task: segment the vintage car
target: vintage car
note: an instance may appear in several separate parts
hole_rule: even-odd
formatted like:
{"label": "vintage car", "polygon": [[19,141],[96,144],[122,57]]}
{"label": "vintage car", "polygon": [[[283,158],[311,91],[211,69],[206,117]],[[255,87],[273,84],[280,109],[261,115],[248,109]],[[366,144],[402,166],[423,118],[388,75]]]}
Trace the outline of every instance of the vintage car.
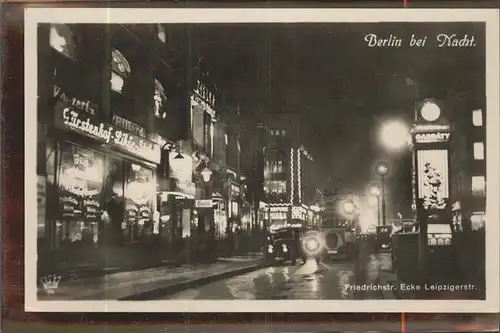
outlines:
{"label": "vintage car", "polygon": [[318,233],[308,231],[303,228],[287,227],[276,230],[271,237],[271,241],[268,246],[268,252],[271,256],[274,263],[282,263],[289,262],[293,265],[297,265],[297,259],[301,259],[304,264],[309,257],[315,257],[318,261],[322,248],[322,244],[317,234]]}
{"label": "vintage car", "polygon": [[268,246],[267,250],[271,257],[274,263],[282,263],[289,262],[293,265],[296,265],[297,259],[303,257],[300,245],[300,241],[303,230],[302,228],[285,227],[274,231],[271,237],[271,241]]}
{"label": "vintage car", "polygon": [[376,235],[377,241],[379,248],[385,250],[389,250],[391,249],[392,241],[392,235],[393,233],[392,226],[377,226],[376,229]]}

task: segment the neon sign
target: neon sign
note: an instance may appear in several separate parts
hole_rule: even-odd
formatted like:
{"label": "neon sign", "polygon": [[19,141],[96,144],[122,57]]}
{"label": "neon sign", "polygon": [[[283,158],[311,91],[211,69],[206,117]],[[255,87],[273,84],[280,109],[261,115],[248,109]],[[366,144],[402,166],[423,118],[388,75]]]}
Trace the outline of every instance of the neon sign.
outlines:
{"label": "neon sign", "polygon": [[155,163],[160,163],[160,147],[153,142],[128,132],[116,129],[109,124],[98,121],[91,117],[68,107],[56,110],[55,117],[55,125],[66,130],[68,129],[85,135],[106,143],[116,146],[121,149],[142,158]]}
{"label": "neon sign", "polygon": [[430,133],[419,133],[415,135],[416,142],[419,143],[425,143],[442,142],[446,142],[449,140],[451,133],[437,132],[432,132]]}

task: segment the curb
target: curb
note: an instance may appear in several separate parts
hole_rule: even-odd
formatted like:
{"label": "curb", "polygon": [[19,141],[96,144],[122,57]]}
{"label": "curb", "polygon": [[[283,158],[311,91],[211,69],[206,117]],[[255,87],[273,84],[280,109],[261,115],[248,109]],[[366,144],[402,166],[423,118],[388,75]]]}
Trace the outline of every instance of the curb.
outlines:
{"label": "curb", "polygon": [[255,264],[250,266],[246,266],[233,270],[228,271],[221,273],[216,273],[209,276],[196,278],[175,284],[159,288],[149,291],[124,297],[117,299],[120,301],[139,301],[152,300],[189,289],[200,287],[213,282],[258,270],[269,266],[266,262],[261,264]]}

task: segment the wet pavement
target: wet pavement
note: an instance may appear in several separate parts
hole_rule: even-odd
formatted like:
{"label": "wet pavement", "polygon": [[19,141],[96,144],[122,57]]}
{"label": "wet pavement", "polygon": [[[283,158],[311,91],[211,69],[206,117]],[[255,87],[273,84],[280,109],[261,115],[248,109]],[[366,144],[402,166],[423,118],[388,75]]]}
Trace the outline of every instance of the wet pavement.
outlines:
{"label": "wet pavement", "polygon": [[[264,268],[253,272],[219,281],[193,289],[186,290],[172,295],[167,295],[162,299],[179,300],[192,300],[239,299],[250,300],[254,299],[285,300],[326,300],[357,299],[358,295],[349,286],[355,284],[354,267],[354,262],[344,262],[328,261],[317,264],[315,260],[308,260],[303,266],[300,262],[297,266],[286,265]],[[376,298],[383,299],[382,294],[369,295],[365,294],[362,298],[371,299]]]}
{"label": "wet pavement", "polygon": [[262,254],[253,256],[246,256],[227,258],[219,258],[218,262],[212,264],[202,265],[185,265],[176,268],[166,267],[161,267],[136,271],[107,274],[100,277],[88,278],[64,281],[66,280],[61,280],[56,289],[49,294],[42,286],[38,286],[38,300],[89,300],[112,299],[119,299],[143,293],[192,280],[197,278],[220,274],[247,267],[259,266],[262,262]]}

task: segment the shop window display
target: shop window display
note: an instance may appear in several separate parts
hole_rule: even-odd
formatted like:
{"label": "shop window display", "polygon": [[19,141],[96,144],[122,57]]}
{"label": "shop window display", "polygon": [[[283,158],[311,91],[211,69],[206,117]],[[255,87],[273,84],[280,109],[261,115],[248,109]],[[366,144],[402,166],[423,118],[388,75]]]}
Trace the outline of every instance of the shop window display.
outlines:
{"label": "shop window display", "polygon": [[105,178],[105,185],[102,194],[102,200],[104,211],[102,221],[102,229],[107,238],[102,242],[108,244],[119,243],[121,237],[120,235],[124,218],[124,184],[124,162],[120,159],[112,157],[108,157],[107,162],[107,168]]}
{"label": "shop window display", "polygon": [[56,246],[62,243],[80,243],[97,245],[99,235],[98,228],[101,215],[99,198],[103,185],[103,174],[104,156],[91,150],[85,149],[65,142],[61,144],[59,169],[58,174],[58,190],[59,218],[56,224],[56,238],[57,242]]}
{"label": "shop window display", "polygon": [[225,206],[225,202],[223,201],[219,201],[221,202],[218,202],[214,210],[215,237],[217,239],[225,239],[227,236],[227,230],[228,224]]}
{"label": "shop window display", "polygon": [[153,175],[153,171],[137,164],[126,164],[127,176],[125,190],[125,216],[123,229],[126,236],[130,241],[138,241],[141,237],[150,235],[152,232],[153,199],[155,198],[155,192]]}

